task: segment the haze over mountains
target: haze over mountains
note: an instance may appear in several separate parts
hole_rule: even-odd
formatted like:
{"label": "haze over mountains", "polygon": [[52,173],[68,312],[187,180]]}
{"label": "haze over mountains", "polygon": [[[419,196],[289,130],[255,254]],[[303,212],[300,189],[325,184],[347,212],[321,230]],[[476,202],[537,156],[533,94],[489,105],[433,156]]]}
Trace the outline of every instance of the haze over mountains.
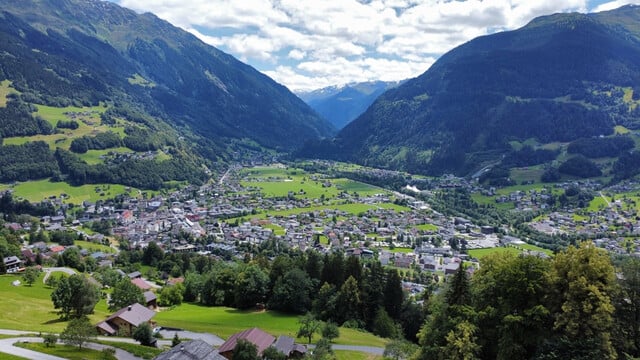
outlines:
{"label": "haze over mountains", "polygon": [[349,84],[342,86],[334,86],[307,92],[298,92],[297,95],[329,122],[337,129],[341,129],[360,115],[372,104],[375,99],[387,90],[398,86],[401,82],[394,82],[372,81],[366,82]]}
{"label": "haze over mountains", "polygon": [[[583,138],[613,135],[615,126],[636,130],[640,125],[640,11],[640,7],[629,5],[613,11],[591,14],[559,14],[537,18],[521,29],[477,38],[444,54],[426,73],[382,94],[367,111],[339,132],[334,140],[310,145],[301,153],[307,156],[321,156],[376,166],[430,174],[454,173],[468,175],[489,164],[495,164],[517,152],[525,142],[537,148],[552,143],[566,143]],[[526,166],[540,163],[535,160]],[[552,156],[544,161],[556,159]]]}

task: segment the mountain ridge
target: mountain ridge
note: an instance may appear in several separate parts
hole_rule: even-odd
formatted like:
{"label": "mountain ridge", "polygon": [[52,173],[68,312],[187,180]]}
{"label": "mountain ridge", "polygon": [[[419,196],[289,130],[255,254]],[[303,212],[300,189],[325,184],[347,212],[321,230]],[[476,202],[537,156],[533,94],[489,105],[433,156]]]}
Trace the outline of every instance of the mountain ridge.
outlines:
{"label": "mountain ridge", "polygon": [[[553,142],[568,142],[583,138],[612,135],[615,125],[636,129],[640,126],[638,107],[625,100],[623,92],[631,93],[632,103],[640,92],[640,44],[637,26],[629,29],[624,24],[636,24],[631,19],[640,20],[640,8],[632,6],[597,14],[557,14],[535,19],[520,29],[479,37],[457,47],[444,55],[426,72],[383,94],[358,118],[341,130],[333,140],[309,144],[299,155],[306,156],[316,155],[375,166],[436,175],[450,172],[461,175],[472,173],[514,151],[511,143],[533,139],[540,145]],[[620,18],[627,19],[622,25],[616,22]]]}

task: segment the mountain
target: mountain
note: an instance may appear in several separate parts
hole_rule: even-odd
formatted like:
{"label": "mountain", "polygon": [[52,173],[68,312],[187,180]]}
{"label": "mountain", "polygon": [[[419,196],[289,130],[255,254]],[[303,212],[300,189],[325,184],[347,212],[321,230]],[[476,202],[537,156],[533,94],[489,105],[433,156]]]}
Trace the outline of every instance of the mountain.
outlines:
{"label": "mountain", "polygon": [[[52,151],[57,148],[67,151],[78,131],[57,128],[61,120],[72,121],[68,116],[47,116],[57,112],[69,114],[65,107],[73,106],[101,115],[95,119],[77,122],[82,130],[90,122],[95,128],[90,136],[106,132],[120,134],[120,142],[115,139],[109,144],[127,147],[135,151],[164,150],[165,155],[180,154],[191,158],[193,152],[203,160],[211,167],[239,156],[244,152],[259,151],[264,148],[288,151],[308,140],[333,135],[333,127],[290,91],[258,71],[149,13],[139,14],[110,2],[91,0],[5,0],[0,7],[0,120],[0,132],[6,144],[22,143],[15,136],[45,137]],[[0,165],[0,181],[34,177],[27,174],[4,176],[14,164]],[[76,146],[76,150],[111,149],[93,138],[87,144]],[[59,160],[52,172],[66,177],[71,172]],[[59,137],[56,144],[50,137],[57,134],[71,134],[68,138]]]}
{"label": "mountain", "polygon": [[377,97],[390,88],[396,87],[402,82],[394,82],[373,81],[369,82],[355,83],[340,86],[333,86],[307,92],[299,92],[296,94],[337,129],[341,129],[365,111],[373,102]]}
{"label": "mountain", "polygon": [[[537,18],[520,29],[476,38],[446,53],[426,72],[383,94],[359,117],[340,131],[333,140],[308,144],[298,155],[333,158],[388,168],[402,169],[417,173],[436,174],[450,173],[469,175],[483,168],[499,165],[506,159],[520,158],[519,166],[535,165],[536,159],[528,162],[521,150],[528,152],[549,149],[561,153],[565,144],[582,139],[613,136],[616,125],[623,132],[640,128],[640,28],[640,6],[626,6],[613,11],[590,14],[558,14]],[[554,159],[546,153],[534,158]]]}

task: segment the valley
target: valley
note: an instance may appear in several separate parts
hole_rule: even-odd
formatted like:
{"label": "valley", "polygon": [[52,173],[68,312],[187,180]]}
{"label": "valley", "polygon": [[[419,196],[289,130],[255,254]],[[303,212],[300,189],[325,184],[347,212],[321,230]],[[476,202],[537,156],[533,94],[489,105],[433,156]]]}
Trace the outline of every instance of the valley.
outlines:
{"label": "valley", "polygon": [[[238,10],[234,1],[224,8],[242,13],[237,19],[222,19],[217,38],[199,24],[170,24],[170,12],[156,15],[131,2],[90,0],[6,0],[0,6],[0,300],[0,357],[128,359],[214,358],[219,360],[620,359],[640,359],[640,5],[581,13],[569,6],[554,14],[537,14],[521,24],[483,25],[468,34],[484,34],[442,51],[399,33],[356,34],[359,22],[321,31],[301,22],[292,25],[294,3]],[[362,15],[367,29],[384,12],[384,28],[414,12],[417,22],[424,4]],[[292,89],[274,80],[283,78],[301,86],[331,85],[317,90]],[[451,31],[447,28],[413,28],[421,33]],[[214,43],[242,54],[237,58],[209,44]],[[287,23],[292,27],[269,33],[262,29]],[[349,82],[334,86],[329,81],[351,75]],[[260,21],[234,27],[260,12]],[[429,6],[458,6],[463,2],[437,2]]]}

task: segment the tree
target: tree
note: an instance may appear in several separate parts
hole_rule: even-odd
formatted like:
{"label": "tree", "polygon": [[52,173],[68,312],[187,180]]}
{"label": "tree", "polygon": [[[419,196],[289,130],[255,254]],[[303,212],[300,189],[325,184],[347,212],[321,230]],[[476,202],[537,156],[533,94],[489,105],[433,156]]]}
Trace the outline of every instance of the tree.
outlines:
{"label": "tree", "polygon": [[233,354],[231,360],[259,360],[257,346],[245,339],[238,340],[234,349]]}
{"label": "tree", "polygon": [[171,306],[180,305],[183,300],[183,295],[184,287],[181,283],[171,286],[166,286],[162,288],[159,298],[158,303],[160,306],[167,307]]}
{"label": "tree", "polygon": [[145,265],[155,266],[163,259],[164,255],[163,251],[155,242],[151,241],[145,249],[144,249],[142,257],[142,263]]}
{"label": "tree", "polygon": [[97,287],[90,282],[82,275],[75,274],[68,277],[61,278],[59,283],[55,290],[51,293],[51,298],[55,309],[60,309],[59,313],[62,319],[77,318],[93,313],[94,308],[99,299],[99,291]]}
{"label": "tree", "polygon": [[322,338],[317,342],[316,346],[313,350],[311,358],[314,360],[335,360],[336,358],[335,354],[333,351],[331,344],[328,339]]}
{"label": "tree", "polygon": [[57,343],[58,339],[57,335],[49,333],[43,335],[43,343],[44,343],[46,347],[53,347]]}
{"label": "tree", "polygon": [[399,335],[398,327],[393,320],[388,314],[382,306],[378,311],[373,324],[373,333],[381,337],[388,338],[397,338]]}
{"label": "tree", "polygon": [[273,346],[270,346],[264,350],[262,356],[263,359],[268,360],[286,360],[287,356],[283,353],[279,351]]}
{"label": "tree", "polygon": [[136,303],[145,304],[144,297],[142,290],[132,282],[127,276],[116,283],[108,303],[110,311],[115,311],[133,304]]}
{"label": "tree", "polygon": [[244,309],[256,306],[259,303],[264,303],[269,285],[269,277],[258,265],[249,265],[243,271],[239,273],[236,281],[234,293],[236,306],[241,309]]}
{"label": "tree", "polygon": [[60,335],[60,340],[64,343],[70,345],[74,345],[81,349],[84,343],[96,338],[97,335],[95,327],[91,324],[89,320],[85,315],[81,317],[75,318],[70,321],[67,326]]}
{"label": "tree", "polygon": [[611,330],[613,323],[613,314],[614,308],[611,300],[611,296],[615,282],[615,273],[608,254],[605,250],[596,248],[592,242],[583,242],[577,247],[569,246],[566,251],[556,254],[551,269],[551,310],[555,315],[553,328],[559,336],[564,337],[568,344],[575,343],[579,344],[586,339],[594,340],[590,345],[595,348],[585,350],[594,354],[601,354],[603,358],[615,358],[616,354],[611,342]]}
{"label": "tree", "polygon": [[311,308],[311,292],[313,288],[313,284],[306,272],[298,268],[295,268],[290,270],[277,280],[273,289],[273,293],[269,302],[269,308],[276,310],[301,314],[308,312]]}
{"label": "tree", "polygon": [[360,293],[356,279],[354,277],[350,276],[343,284],[338,293],[336,300],[337,319],[339,323],[350,320],[360,320],[360,305],[361,307]]}
{"label": "tree", "polygon": [[321,324],[315,317],[312,313],[307,313],[307,314],[299,318],[298,322],[300,326],[297,333],[297,337],[304,337],[308,338],[308,343],[310,344],[312,340],[313,336],[318,330]]}
{"label": "tree", "polygon": [[385,347],[383,357],[395,360],[404,360],[409,359],[412,355],[418,351],[418,346],[412,343],[405,340],[396,339],[389,342]]}
{"label": "tree", "polygon": [[56,288],[59,282],[59,278],[53,275],[54,274],[48,274],[50,275],[46,278],[45,285],[50,288]]}
{"label": "tree", "polygon": [[340,336],[339,327],[334,323],[330,321],[325,323],[322,329],[321,333],[322,337],[327,339],[330,341]]}
{"label": "tree", "polygon": [[23,275],[23,279],[26,284],[30,286],[37,280],[39,276],[40,270],[35,267],[31,266],[27,267]]}
{"label": "tree", "polygon": [[132,337],[134,340],[138,341],[141,345],[146,346],[153,346],[156,341],[153,335],[153,331],[150,326],[148,322],[144,322],[139,325],[136,328],[133,332]]}
{"label": "tree", "polygon": [[337,296],[335,286],[325,282],[321,287],[318,292],[313,303],[313,312],[322,320],[327,320],[335,317],[335,303]]}
{"label": "tree", "polygon": [[396,319],[398,318],[402,309],[403,300],[404,296],[402,285],[400,277],[396,269],[389,269],[387,273],[385,284],[384,297],[384,308],[391,318]]}
{"label": "tree", "polygon": [[635,358],[640,357],[640,259],[631,257],[625,260],[621,267],[622,276],[619,280],[619,291],[616,293],[615,300],[616,309],[614,318],[615,322],[613,339],[614,339],[616,348],[619,354],[627,354]]}
{"label": "tree", "polygon": [[449,332],[446,337],[447,344],[444,349],[444,355],[446,359],[457,360],[471,360],[478,359],[477,355],[479,351],[479,344],[477,346],[475,334],[476,330],[475,326],[467,321],[464,321],[457,324],[454,329]]}

